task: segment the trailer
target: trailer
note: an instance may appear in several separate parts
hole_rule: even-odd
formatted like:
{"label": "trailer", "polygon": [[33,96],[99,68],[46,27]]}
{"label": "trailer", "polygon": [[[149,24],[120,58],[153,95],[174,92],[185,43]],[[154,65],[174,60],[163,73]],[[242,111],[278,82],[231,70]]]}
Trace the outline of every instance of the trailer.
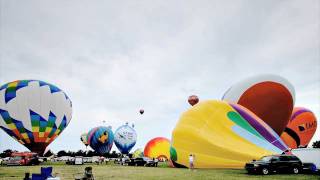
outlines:
{"label": "trailer", "polygon": [[7,163],[8,166],[21,165],[38,165],[40,162],[37,154],[36,153],[26,152],[15,152],[11,154],[12,157],[10,159]]}
{"label": "trailer", "polygon": [[311,164],[311,163],[315,165],[318,172],[319,170],[320,172],[320,148],[299,148],[297,149],[293,149],[291,150],[292,154],[296,155],[302,162],[302,163],[307,164]]}

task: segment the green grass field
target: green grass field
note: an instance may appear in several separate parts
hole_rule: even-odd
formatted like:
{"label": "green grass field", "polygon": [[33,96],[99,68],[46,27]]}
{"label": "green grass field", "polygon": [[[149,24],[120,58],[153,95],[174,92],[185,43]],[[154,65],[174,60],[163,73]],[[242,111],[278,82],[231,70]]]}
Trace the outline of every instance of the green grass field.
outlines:
{"label": "green grass field", "polygon": [[23,179],[25,172],[36,173],[40,173],[40,166],[52,166],[54,174],[57,174],[62,180],[66,180],[73,179],[77,176],[83,174],[85,167],[89,166],[93,166],[93,173],[96,180],[113,179],[172,179],[176,180],[197,179],[234,179],[238,180],[247,179],[274,179],[272,180],[281,179],[285,180],[290,179],[306,179],[310,180],[315,179],[320,179],[320,176],[314,175],[303,175],[305,174],[293,175],[288,174],[261,176],[263,175],[248,175],[245,170],[225,169],[199,169],[192,171],[186,169],[170,168],[163,164],[158,167],[134,167],[114,165],[113,163],[106,165],[87,164],[83,165],[66,165],[62,163],[51,163],[46,165],[36,166],[16,166],[12,167],[2,166],[0,168],[0,180],[10,180]]}

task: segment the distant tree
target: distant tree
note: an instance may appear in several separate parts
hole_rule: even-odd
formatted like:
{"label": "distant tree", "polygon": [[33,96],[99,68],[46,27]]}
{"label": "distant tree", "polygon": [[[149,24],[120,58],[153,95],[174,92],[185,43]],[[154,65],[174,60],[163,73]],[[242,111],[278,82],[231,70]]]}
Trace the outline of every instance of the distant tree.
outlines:
{"label": "distant tree", "polygon": [[86,156],[91,157],[94,155],[94,152],[90,150],[88,151]]}
{"label": "distant tree", "polygon": [[49,151],[47,151],[44,155],[44,157],[49,157],[53,155],[54,155],[51,151],[50,149]]}
{"label": "distant tree", "polygon": [[112,151],[112,153],[108,156],[111,158],[118,158],[120,156],[115,152],[117,151]]}
{"label": "distant tree", "polygon": [[75,152],[75,156],[85,156],[85,152],[81,150],[77,150],[79,151]]}
{"label": "distant tree", "polygon": [[6,150],[4,150],[0,155],[1,158],[8,157],[10,157],[13,152],[16,152],[14,150],[8,149]]}
{"label": "distant tree", "polygon": [[67,152],[68,156],[74,157],[75,156],[75,152],[71,151],[69,151]]}
{"label": "distant tree", "polygon": [[67,152],[63,150],[62,150],[58,152],[57,155],[58,157],[67,156],[68,156]]}
{"label": "distant tree", "polygon": [[312,147],[315,148],[320,148],[320,140],[313,142]]}

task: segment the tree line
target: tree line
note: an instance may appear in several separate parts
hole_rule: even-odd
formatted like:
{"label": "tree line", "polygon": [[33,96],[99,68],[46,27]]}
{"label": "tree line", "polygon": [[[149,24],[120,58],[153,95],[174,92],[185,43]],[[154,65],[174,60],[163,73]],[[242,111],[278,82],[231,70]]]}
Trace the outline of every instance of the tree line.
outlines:
{"label": "tree line", "polygon": [[[98,156],[103,156],[107,158],[118,158],[122,156],[122,154],[115,151],[110,152],[112,153],[107,153],[101,154],[91,150],[85,151],[81,150],[75,151],[68,151],[62,150],[55,154],[51,151],[49,150],[45,155],[44,153],[44,157],[49,157],[53,155],[56,155],[57,157],[68,156],[74,157],[77,156],[83,156],[87,157]],[[4,150],[0,155],[1,158],[10,157],[12,153],[17,152],[19,152],[15,150],[7,149],[8,150]],[[320,140],[318,141],[313,142],[312,147],[315,148],[320,148]],[[133,156],[131,155],[133,154],[129,154],[129,157]]]}

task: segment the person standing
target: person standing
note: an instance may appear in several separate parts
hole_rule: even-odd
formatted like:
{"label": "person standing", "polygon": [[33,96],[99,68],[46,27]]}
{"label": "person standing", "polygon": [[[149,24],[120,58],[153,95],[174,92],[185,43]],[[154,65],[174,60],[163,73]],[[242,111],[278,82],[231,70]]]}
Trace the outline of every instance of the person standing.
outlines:
{"label": "person standing", "polygon": [[192,171],[194,168],[194,156],[195,155],[191,154],[189,156],[189,167]]}

